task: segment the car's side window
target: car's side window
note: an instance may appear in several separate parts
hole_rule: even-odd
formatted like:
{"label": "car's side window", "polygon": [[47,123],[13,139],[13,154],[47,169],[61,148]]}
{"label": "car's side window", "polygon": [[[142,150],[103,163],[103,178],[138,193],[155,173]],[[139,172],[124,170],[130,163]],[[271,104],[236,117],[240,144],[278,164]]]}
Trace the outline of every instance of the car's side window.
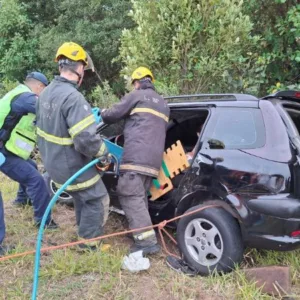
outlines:
{"label": "car's side window", "polygon": [[208,127],[205,138],[206,144],[205,148],[212,149],[250,149],[263,147],[265,143],[265,129],[262,115],[259,109],[245,108],[218,108],[214,117]]}

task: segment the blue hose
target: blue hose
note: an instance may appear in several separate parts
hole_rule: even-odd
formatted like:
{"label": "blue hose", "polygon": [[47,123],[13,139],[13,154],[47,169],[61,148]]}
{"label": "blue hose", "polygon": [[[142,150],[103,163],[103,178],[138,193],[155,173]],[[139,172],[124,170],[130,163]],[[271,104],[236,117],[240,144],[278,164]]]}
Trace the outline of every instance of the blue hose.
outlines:
{"label": "blue hose", "polygon": [[55,194],[48,205],[41,222],[37,238],[36,251],[35,256],[34,277],[32,295],[32,300],[36,300],[38,288],[39,280],[40,257],[40,253],[45,224],[48,216],[52,208],[56,202],[62,192],[79,176],[91,167],[97,164],[100,160],[99,158],[95,159],[81,169],[77,172],[64,183],[63,185]]}

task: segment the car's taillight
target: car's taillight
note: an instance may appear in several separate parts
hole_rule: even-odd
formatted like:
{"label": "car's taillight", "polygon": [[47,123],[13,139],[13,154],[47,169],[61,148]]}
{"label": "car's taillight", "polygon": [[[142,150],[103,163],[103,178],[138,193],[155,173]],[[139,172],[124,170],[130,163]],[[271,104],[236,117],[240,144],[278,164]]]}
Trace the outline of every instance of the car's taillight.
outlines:
{"label": "car's taillight", "polygon": [[295,98],[296,98],[300,99],[300,91],[295,93]]}
{"label": "car's taillight", "polygon": [[291,234],[291,237],[300,237],[300,230],[295,230],[297,231],[293,231]]}

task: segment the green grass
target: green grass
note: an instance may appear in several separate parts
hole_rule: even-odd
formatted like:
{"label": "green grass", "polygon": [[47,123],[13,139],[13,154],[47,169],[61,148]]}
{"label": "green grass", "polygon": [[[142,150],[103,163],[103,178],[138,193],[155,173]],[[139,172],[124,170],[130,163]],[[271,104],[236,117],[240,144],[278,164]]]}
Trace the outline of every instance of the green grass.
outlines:
{"label": "green grass", "polygon": [[[168,268],[165,263],[165,255],[162,253],[151,259],[151,268],[147,271],[136,274],[132,274],[121,270],[121,261],[128,248],[130,242],[127,238],[119,237],[108,241],[112,246],[108,252],[78,252],[76,247],[60,250],[56,250],[42,255],[41,260],[39,299],[103,299],[132,300],[146,299],[154,300],[162,299],[166,300],[171,299],[189,300],[196,299],[233,299],[244,300],[253,299],[257,300],[274,299],[274,297],[265,295],[256,287],[254,282],[248,282],[241,268],[246,267],[271,265],[290,266],[293,286],[292,292],[295,299],[300,299],[300,275],[300,251],[288,252],[282,252],[249,250],[246,254],[243,264],[232,273],[221,276],[212,274],[211,276],[190,278],[176,273]],[[0,174],[0,187],[5,203],[5,212],[7,228],[7,237],[6,242],[17,245],[15,253],[34,249],[37,231],[33,224],[31,207],[24,209],[12,207],[10,200],[14,199],[18,185]],[[6,299],[21,300],[30,298],[31,293],[33,266],[33,255],[21,258],[13,259],[0,263],[1,270],[0,277],[0,299]],[[76,236],[75,216],[73,210],[63,207],[57,206],[54,211],[54,217],[60,225],[60,229],[54,232],[45,232],[44,245],[62,244],[73,240]],[[123,229],[123,221],[121,217],[112,215],[106,227],[107,232],[119,231]]]}

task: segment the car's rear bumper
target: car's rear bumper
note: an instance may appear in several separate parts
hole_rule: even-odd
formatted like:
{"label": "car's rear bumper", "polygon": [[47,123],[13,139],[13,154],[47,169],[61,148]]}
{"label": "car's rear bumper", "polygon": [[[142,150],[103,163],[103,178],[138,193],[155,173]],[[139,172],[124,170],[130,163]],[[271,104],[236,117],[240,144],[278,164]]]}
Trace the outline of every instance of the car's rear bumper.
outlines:
{"label": "car's rear bumper", "polygon": [[287,236],[283,236],[261,235],[251,235],[253,236],[249,237],[246,243],[249,246],[253,248],[281,251],[289,251],[293,250],[298,249],[300,248],[300,238],[294,238]]}
{"label": "car's rear bumper", "polygon": [[300,248],[300,236],[294,237],[293,238],[292,233],[300,230],[300,219],[285,219],[272,217],[270,216],[260,215],[260,222],[257,222],[247,229],[243,230],[244,240],[246,245],[255,248],[271,250],[284,251],[288,251]]}

